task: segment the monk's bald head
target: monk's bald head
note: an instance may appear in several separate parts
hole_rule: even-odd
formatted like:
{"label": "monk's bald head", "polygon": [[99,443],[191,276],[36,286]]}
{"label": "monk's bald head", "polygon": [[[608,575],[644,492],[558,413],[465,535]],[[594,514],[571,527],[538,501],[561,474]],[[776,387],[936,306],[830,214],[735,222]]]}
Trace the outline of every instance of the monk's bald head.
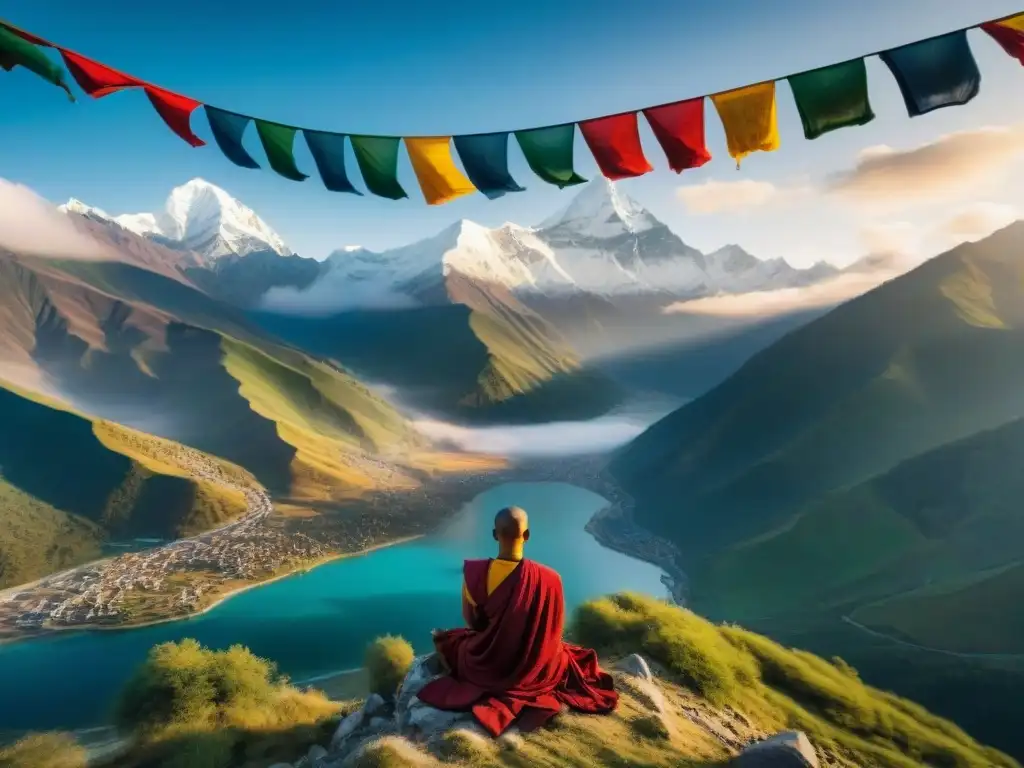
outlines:
{"label": "monk's bald head", "polygon": [[494,538],[500,542],[514,542],[529,539],[528,517],[526,512],[521,508],[512,506],[502,509],[496,515],[494,523]]}

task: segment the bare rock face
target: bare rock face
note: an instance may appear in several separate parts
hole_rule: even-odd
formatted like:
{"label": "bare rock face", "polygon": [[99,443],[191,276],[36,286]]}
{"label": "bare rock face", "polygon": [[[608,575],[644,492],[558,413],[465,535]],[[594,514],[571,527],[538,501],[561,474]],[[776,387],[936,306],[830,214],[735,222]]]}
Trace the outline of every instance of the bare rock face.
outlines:
{"label": "bare rock face", "polygon": [[744,749],[742,753],[732,760],[730,764],[731,768],[819,768],[819,762],[813,747],[805,734],[799,731],[784,731],[759,742],[755,742]]}

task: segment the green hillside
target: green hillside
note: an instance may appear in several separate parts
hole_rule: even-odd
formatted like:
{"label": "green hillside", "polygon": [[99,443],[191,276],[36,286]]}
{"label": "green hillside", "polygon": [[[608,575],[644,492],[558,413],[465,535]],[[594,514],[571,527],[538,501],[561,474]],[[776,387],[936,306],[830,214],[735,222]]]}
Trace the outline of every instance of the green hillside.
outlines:
{"label": "green hillside", "polygon": [[[241,469],[185,447],[108,422],[96,421],[0,387],[0,542],[0,587],[18,584],[98,557],[103,541],[136,537],[170,538],[199,532],[233,519],[246,511],[245,498],[234,488],[254,484],[255,480]],[[228,478],[228,483],[210,481],[208,477],[210,468]]]}
{"label": "green hillside", "polygon": [[403,452],[424,447],[421,439],[395,410],[337,366],[314,360],[301,351],[282,344],[251,323],[241,311],[208,296],[181,280],[122,263],[51,262],[11,258],[0,260],[0,291],[6,291],[16,312],[0,316],[0,362],[15,361],[31,373],[27,386],[58,391],[79,409],[224,458],[250,470],[272,493],[291,498],[337,498],[387,483],[385,474],[401,486],[412,482],[403,472],[387,473],[366,458],[381,454],[401,462]]}
{"label": "green hillside", "polygon": [[[1024,549],[1024,518],[1018,501],[1024,497],[1024,418],[922,454],[860,485],[833,493],[805,507],[790,525],[695,563],[692,571],[695,606],[740,620],[843,606],[862,606],[850,614],[866,625],[922,622],[918,631],[901,633],[928,647],[958,651],[1024,653],[1024,635],[1005,645],[1013,627],[1012,589],[1021,587],[1017,600],[1024,600],[1018,562]],[[982,636],[982,619],[991,630],[990,638],[974,648],[967,647],[960,633]],[[959,622],[957,612],[973,599],[974,621]],[[942,625],[950,635],[948,642],[942,637]]]}
{"label": "green hillside", "polygon": [[637,500],[641,522],[675,540],[686,554],[700,557],[786,526],[803,505],[832,490],[861,481],[919,453],[1024,415],[1024,261],[1018,257],[1018,243],[1024,234],[1024,224],[1016,224],[981,242],[959,247],[797,329],[756,355],[717,388],[654,425],[621,452],[611,468]]}
{"label": "green hillside", "polygon": [[1024,713],[1014,691],[1024,684],[1024,659],[1016,616],[1022,583],[1017,565],[1024,542],[1021,468],[1024,444],[1024,263],[1018,252],[1024,225],[1016,224],[979,243],[966,244],[788,334],[757,355],[714,390],[661,421],[614,457],[613,471],[636,500],[640,522],[672,539],[682,551],[693,608],[716,619],[743,622],[782,641],[853,662],[869,681],[889,687],[951,717],[980,738],[1020,754],[1024,746],[1013,725]]}
{"label": "green hillside", "polygon": [[[300,690],[279,676],[273,664],[239,645],[223,651],[208,650],[190,639],[156,646],[125,687],[114,710],[127,748],[109,763],[118,768],[171,768],[185,763],[210,768],[266,768],[269,764],[306,765],[312,744],[329,746],[320,763],[358,768],[440,768],[446,764],[470,768],[584,768],[642,766],[646,768],[713,768],[723,766],[748,744],[789,728],[805,732],[822,765],[834,768],[914,768],[925,765],[953,768],[1020,768],[1019,763],[915,703],[864,684],[850,665],[788,648],[740,627],[714,625],[686,610],[639,595],[621,594],[588,602],[577,610],[569,628],[573,640],[597,649],[603,668],[613,670],[620,658],[637,652],[648,661],[656,677],[646,681],[613,671],[620,696],[615,712],[598,716],[564,712],[542,728],[493,740],[460,724],[426,738],[409,733],[386,709],[375,739],[359,728],[344,745],[330,744],[339,720],[362,706],[359,700],[332,701],[319,690]],[[402,638],[387,637],[369,646],[363,684],[390,698],[414,658],[412,647]],[[0,750],[0,759],[15,768],[34,768],[40,755],[61,756],[54,764],[85,766],[85,755],[69,733],[31,734]],[[369,693],[350,681],[344,696]]]}

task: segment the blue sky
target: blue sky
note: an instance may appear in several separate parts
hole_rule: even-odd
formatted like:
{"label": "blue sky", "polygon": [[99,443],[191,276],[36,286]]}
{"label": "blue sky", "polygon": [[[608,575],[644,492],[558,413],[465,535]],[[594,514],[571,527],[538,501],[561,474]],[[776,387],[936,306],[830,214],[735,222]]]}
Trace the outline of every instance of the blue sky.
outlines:
{"label": "blue sky", "polygon": [[[859,0],[855,3],[815,0],[685,0],[521,0],[517,3],[301,0],[285,3],[178,0],[173,4],[119,1],[35,0],[31,3],[0,2],[0,17],[113,66],[220,107],[312,128],[353,132],[421,135],[521,128],[585,118],[721,90],[841,60],[1024,9],[1024,0]],[[494,226],[508,220],[533,225],[569,201],[573,190],[560,191],[534,178],[513,148],[512,171],[528,191],[491,202],[477,194],[439,207],[426,207],[403,157],[403,177],[412,199],[396,202],[324,191],[300,142],[299,165],[313,174],[304,184],[232,166],[213,145],[193,150],[164,128],[141,93],[128,92],[70,105],[60,92],[25,72],[0,73],[5,107],[0,127],[0,176],[27,185],[54,203],[73,196],[113,213],[157,210],[171,188],[197,175],[223,187],[263,216],[298,253],[319,258],[347,243],[382,249],[432,234],[461,217]],[[621,186],[697,248],[739,242],[761,257],[783,256],[800,265],[822,257],[842,262],[857,256],[872,225],[908,238],[910,229],[928,227],[972,201],[1009,208],[1020,191],[1011,184],[991,182],[943,208],[910,211],[821,208],[813,191],[829,172],[850,168],[863,148],[881,144],[906,150],[952,132],[1024,120],[1024,69],[980,32],[970,38],[983,75],[982,94],[970,104],[909,120],[889,72],[876,60],[869,62],[870,95],[878,118],[868,126],[843,130],[811,142],[805,141],[787,84],[778,87],[781,150],[749,157],[738,172],[726,154],[719,119],[709,107],[706,130],[714,159],[702,169],[674,175],[648,133],[643,138],[656,172]],[[679,198],[678,187],[744,181],[772,188],[772,205],[697,213]],[[576,167],[586,176],[597,174],[592,160],[580,141]],[[208,138],[205,118],[197,111],[193,127]],[[250,130],[254,157],[263,158]]]}

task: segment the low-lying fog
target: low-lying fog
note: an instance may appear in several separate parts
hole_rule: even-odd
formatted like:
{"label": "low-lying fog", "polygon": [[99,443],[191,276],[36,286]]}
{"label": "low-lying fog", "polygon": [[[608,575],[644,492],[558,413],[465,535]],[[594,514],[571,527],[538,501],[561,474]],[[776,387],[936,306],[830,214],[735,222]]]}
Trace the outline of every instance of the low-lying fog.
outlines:
{"label": "low-lying fog", "polygon": [[423,417],[413,418],[412,423],[421,432],[431,439],[449,442],[463,451],[511,456],[564,456],[605,452],[629,442],[656,421],[683,404],[682,400],[665,398],[658,396],[627,404],[604,416],[586,421],[566,421],[527,425],[465,426]]}

